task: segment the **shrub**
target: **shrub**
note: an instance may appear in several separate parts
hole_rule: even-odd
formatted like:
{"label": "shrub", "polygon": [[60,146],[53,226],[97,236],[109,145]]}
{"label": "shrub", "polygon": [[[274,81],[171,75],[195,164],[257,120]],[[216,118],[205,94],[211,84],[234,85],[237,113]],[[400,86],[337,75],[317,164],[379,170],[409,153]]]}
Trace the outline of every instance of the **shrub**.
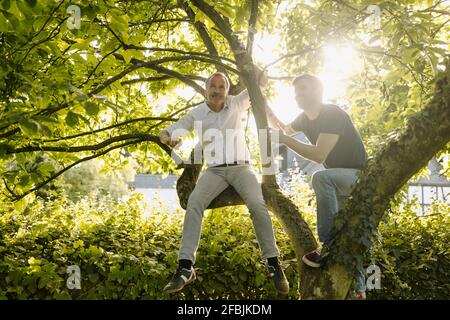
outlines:
{"label": "shrub", "polygon": [[[136,195],[112,211],[100,211],[86,202],[75,204],[62,200],[44,203],[38,199],[21,213],[11,209],[1,214],[0,225],[2,232],[0,243],[1,260],[0,265],[0,297],[14,299],[168,299],[169,295],[161,292],[176,267],[183,215],[164,212],[154,212],[150,215],[145,213],[140,197]],[[222,210],[212,210],[206,213],[196,267],[198,271],[198,281],[184,290],[177,298],[207,299],[276,298],[276,293],[268,279],[265,268],[260,259],[260,254],[247,209],[243,206]],[[296,282],[294,255],[284,234],[277,225],[277,237],[285,257],[284,266],[292,284]],[[81,290],[69,290],[66,285],[67,267],[75,264],[81,268]],[[294,285],[290,297],[296,296]]]}
{"label": "shrub", "polygon": [[379,235],[373,247],[372,261],[381,268],[381,290],[370,290],[368,297],[375,299],[450,299],[450,211],[448,205],[441,203],[435,203],[423,216],[419,216],[412,210],[415,203],[411,203],[389,215],[388,220],[381,223],[378,231]]}
{"label": "shrub", "polygon": [[[267,276],[247,209],[243,206],[206,211],[196,265],[198,280],[175,296],[164,294],[162,290],[176,268],[183,216],[183,212],[146,211],[141,197],[138,193],[126,202],[121,202],[112,209],[97,207],[97,203],[85,200],[76,203],[63,199],[57,199],[45,202],[38,198],[32,203],[19,210],[11,204],[2,203],[0,219],[0,298],[7,299],[255,299],[274,299],[278,297]],[[380,265],[382,274],[380,290],[368,291],[368,297],[374,299],[430,299],[450,297],[450,265],[449,242],[450,218],[448,206],[442,204],[431,208],[428,217],[417,217],[409,205],[395,211],[380,225],[379,234],[373,248],[371,260],[366,263]],[[274,217],[277,242],[282,253],[282,262],[291,285],[291,289],[288,298],[296,299],[298,279],[295,256],[289,241]],[[77,265],[81,270],[81,290],[68,290],[66,283],[68,278],[67,267]],[[299,206],[310,224],[314,225],[315,214],[310,202],[312,198],[306,192],[306,197],[300,200]]]}

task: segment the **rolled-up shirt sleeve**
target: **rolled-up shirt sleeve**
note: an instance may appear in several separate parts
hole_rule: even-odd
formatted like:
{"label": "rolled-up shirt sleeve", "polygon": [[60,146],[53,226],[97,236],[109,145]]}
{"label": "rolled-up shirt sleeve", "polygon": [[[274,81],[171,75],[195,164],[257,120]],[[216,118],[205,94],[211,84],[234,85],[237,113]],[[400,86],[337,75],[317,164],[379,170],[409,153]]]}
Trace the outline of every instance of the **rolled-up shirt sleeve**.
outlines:
{"label": "rolled-up shirt sleeve", "polygon": [[237,95],[232,97],[231,100],[231,105],[233,108],[237,108],[239,111],[243,111],[247,110],[250,106],[250,100],[249,95],[247,90],[245,89]]}
{"label": "rolled-up shirt sleeve", "polygon": [[195,110],[192,110],[189,112],[183,117],[176,122],[163,129],[167,131],[172,138],[178,138],[183,136],[194,129],[194,122],[195,120],[193,112]]}

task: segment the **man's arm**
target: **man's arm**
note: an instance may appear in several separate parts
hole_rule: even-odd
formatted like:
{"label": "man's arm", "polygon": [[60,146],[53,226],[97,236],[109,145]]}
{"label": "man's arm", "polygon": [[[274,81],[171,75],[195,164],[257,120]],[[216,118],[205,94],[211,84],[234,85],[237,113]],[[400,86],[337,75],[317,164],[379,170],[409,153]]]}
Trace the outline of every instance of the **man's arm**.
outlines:
{"label": "man's arm", "polygon": [[[240,93],[233,97],[234,102],[240,110],[247,110],[250,106],[250,98],[247,89],[243,89]],[[266,72],[262,71],[259,67],[255,66],[256,70],[256,76],[259,85],[262,89],[266,87],[268,83],[268,78]]]}
{"label": "man's arm", "polygon": [[193,113],[194,109],[189,112],[183,117],[179,120],[171,125],[160,131],[158,135],[161,142],[166,144],[174,148],[181,146],[182,141],[179,134],[184,135],[193,130],[194,126],[194,121],[195,121]]}
{"label": "man's arm", "polygon": [[282,121],[278,119],[278,118],[273,112],[270,107],[266,103],[266,112],[268,121],[270,126],[274,128],[279,129],[284,131],[286,126]]}
{"label": "man's arm", "polygon": [[269,123],[273,128],[279,129],[283,131],[285,135],[291,136],[298,132],[298,131],[292,128],[291,124],[284,124],[274,113],[271,108],[267,105],[266,106],[266,112]]}
{"label": "man's arm", "polygon": [[176,138],[172,139],[171,136],[167,130],[163,129],[164,130],[160,131],[159,135],[158,135],[161,142],[168,145],[172,147],[174,147],[178,145],[181,145],[181,140],[180,138]]}
{"label": "man's arm", "polygon": [[307,159],[314,161],[318,163],[322,163],[325,161],[329,154],[336,144],[340,136],[336,134],[321,133],[318,138],[316,145],[307,144],[303,143],[280,132],[279,135],[279,139],[280,143],[284,144],[301,156]]}

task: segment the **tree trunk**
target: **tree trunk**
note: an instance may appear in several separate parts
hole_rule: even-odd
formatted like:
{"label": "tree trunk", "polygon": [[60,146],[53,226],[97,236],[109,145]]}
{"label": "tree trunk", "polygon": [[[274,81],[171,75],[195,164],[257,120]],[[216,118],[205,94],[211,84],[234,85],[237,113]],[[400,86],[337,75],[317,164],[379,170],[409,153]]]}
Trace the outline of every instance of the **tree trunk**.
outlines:
{"label": "tree trunk", "polygon": [[[437,82],[435,97],[429,105],[410,118],[405,128],[387,142],[386,146],[380,150],[363,171],[345,207],[336,216],[333,240],[323,249],[324,265],[321,269],[314,269],[304,266],[301,261],[302,254],[318,246],[310,228],[301,216],[298,208],[281,192],[274,175],[264,175],[262,186],[265,199],[269,209],[277,216],[293,245],[297,259],[300,276],[299,284],[301,299],[345,299],[352,284],[357,264],[362,262],[363,254],[370,248],[373,235],[393,195],[440,150],[450,141],[450,98],[449,65],[446,72]],[[241,78],[249,93],[253,112],[258,129],[267,129],[267,120],[265,110],[265,100],[258,85],[252,60],[245,48],[232,30],[228,21],[220,16],[215,9],[201,0],[192,0],[191,3],[206,14],[217,26],[227,40],[234,55]],[[231,190],[225,190],[213,203],[218,206],[242,203]],[[195,170],[187,172],[185,177],[195,182],[199,174]],[[260,145],[270,145],[270,138],[267,134],[266,141],[262,141],[262,137],[258,136]]]}
{"label": "tree trunk", "polygon": [[405,127],[401,130],[383,146],[369,162],[367,168],[363,170],[345,208],[338,213],[336,217],[333,240],[325,250],[324,268],[319,272],[308,267],[302,275],[301,291],[304,298],[313,299],[344,299],[347,295],[352,281],[356,274],[356,265],[362,262],[363,255],[367,252],[371,245],[374,234],[392,198],[408,180],[429,162],[431,158],[444,148],[450,140],[450,65],[448,62],[445,72],[437,80],[435,93],[431,102],[420,111],[410,117]]}

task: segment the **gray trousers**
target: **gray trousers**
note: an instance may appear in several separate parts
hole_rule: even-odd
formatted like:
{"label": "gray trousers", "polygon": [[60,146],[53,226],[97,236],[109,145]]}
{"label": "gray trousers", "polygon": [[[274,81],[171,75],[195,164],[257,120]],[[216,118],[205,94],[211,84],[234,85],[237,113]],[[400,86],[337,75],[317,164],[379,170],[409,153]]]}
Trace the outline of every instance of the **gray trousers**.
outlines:
{"label": "gray trousers", "polygon": [[256,175],[248,164],[216,168],[211,167],[202,173],[195,187],[188,200],[184,221],[182,239],[179,254],[179,259],[184,259],[191,260],[194,264],[197,249],[200,239],[202,222],[204,211],[213,199],[217,196],[230,185],[232,185],[245,202],[249,210],[263,258],[276,257],[280,255],[276,243],[271,219],[268,212],[262,193],[261,185],[257,180]]}

